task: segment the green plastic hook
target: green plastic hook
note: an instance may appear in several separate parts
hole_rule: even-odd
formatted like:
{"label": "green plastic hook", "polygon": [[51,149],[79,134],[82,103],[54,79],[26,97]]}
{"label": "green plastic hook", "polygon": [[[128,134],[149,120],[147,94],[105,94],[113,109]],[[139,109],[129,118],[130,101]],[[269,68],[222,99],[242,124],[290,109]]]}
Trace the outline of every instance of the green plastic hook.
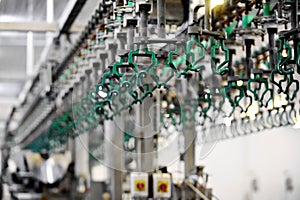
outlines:
{"label": "green plastic hook", "polygon": [[[267,79],[262,77],[262,74],[255,74],[255,75],[254,79],[249,79],[247,83],[247,87],[250,93],[251,92],[253,95],[255,100],[259,102],[260,107],[265,106],[263,107],[268,107],[268,106],[272,99],[273,95],[273,91],[270,87],[269,89],[269,84]],[[269,93],[269,98],[267,99],[265,105],[263,102],[265,98],[268,93]],[[261,91],[262,85],[266,86],[265,87],[265,90],[260,94],[259,92]],[[259,87],[253,88],[251,83],[255,83],[259,85],[257,86]]]}
{"label": "green plastic hook", "polygon": [[[217,74],[223,75],[229,72],[229,68],[225,66],[229,61],[229,52],[228,48],[226,48],[224,40],[217,40],[213,38],[211,38],[211,62],[213,72]],[[217,63],[216,50],[220,48],[225,52],[225,59],[221,64],[217,65]]]}

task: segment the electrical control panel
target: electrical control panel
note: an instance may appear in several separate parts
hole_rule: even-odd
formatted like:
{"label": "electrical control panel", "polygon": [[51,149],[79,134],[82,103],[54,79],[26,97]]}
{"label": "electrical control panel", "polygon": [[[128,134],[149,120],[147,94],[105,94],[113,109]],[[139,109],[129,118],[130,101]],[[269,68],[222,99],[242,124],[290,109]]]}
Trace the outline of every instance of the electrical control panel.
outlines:
{"label": "electrical control panel", "polygon": [[157,173],[153,174],[153,198],[171,198],[171,175],[167,173]]}
{"label": "electrical control panel", "polygon": [[147,173],[139,172],[132,172],[130,176],[131,188],[131,196],[134,197],[148,197],[149,186],[148,175]]}

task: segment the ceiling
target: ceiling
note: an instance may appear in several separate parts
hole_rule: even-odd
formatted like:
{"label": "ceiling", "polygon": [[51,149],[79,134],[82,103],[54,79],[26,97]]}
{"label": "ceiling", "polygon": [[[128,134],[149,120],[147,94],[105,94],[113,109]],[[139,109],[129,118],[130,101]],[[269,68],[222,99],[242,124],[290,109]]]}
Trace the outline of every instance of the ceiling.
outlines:
{"label": "ceiling", "polygon": [[[33,78],[26,73],[27,53],[27,32],[3,31],[0,30],[0,109],[0,139],[3,134],[6,120],[10,114],[12,108],[20,103],[20,95],[24,90],[24,86]],[[47,0],[0,0],[0,23],[9,22],[18,22],[22,23],[39,22],[46,23],[47,4]],[[34,65],[38,65],[42,53],[46,44],[46,33],[41,33],[33,32],[33,57]],[[87,0],[87,2],[79,15],[75,21],[75,23],[82,24],[86,24],[98,3],[96,0]],[[54,8],[54,21],[57,22],[65,9],[69,0],[53,0]]]}

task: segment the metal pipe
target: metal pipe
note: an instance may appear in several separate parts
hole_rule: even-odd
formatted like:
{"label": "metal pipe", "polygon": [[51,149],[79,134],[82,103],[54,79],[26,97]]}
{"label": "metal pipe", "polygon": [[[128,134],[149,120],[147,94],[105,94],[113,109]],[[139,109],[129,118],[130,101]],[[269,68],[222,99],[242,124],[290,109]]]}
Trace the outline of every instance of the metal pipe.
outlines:
{"label": "metal pipe", "polygon": [[211,200],[207,197],[199,190],[193,185],[190,183],[186,181],[185,180],[185,184],[191,189],[196,193],[194,194],[196,194],[201,198],[205,200]]}
{"label": "metal pipe", "polygon": [[[298,0],[293,0],[293,4],[291,6],[291,25],[292,29],[297,29],[298,27]],[[297,36],[295,35],[293,36],[294,50],[294,59],[295,61],[298,54],[298,48],[297,50],[298,41],[299,41]]]}
{"label": "metal pipe", "polygon": [[86,80],[85,75],[82,74],[80,78],[80,93],[79,94],[80,98],[83,98],[84,96],[84,92],[86,91],[85,86],[85,78]]}
{"label": "metal pipe", "polygon": [[141,31],[141,37],[144,39],[148,38],[147,37],[147,31],[148,19],[148,15],[147,11],[143,10],[142,10],[140,15]]}
{"label": "metal pipe", "polygon": [[134,44],[135,30],[135,26],[131,25],[130,25],[128,29],[127,44],[128,42],[128,50],[134,50]]}
{"label": "metal pipe", "polygon": [[34,51],[33,36],[33,32],[28,32],[27,34],[27,38],[26,55],[26,72],[28,76],[31,76],[34,72]]}
{"label": "metal pipe", "polygon": [[[278,2],[278,10],[277,8],[278,14],[278,18],[282,18],[282,11],[283,1],[281,0]],[[268,1],[267,0],[267,2],[268,2]]]}
{"label": "metal pipe", "polygon": [[87,69],[85,72],[87,79],[85,83],[85,92],[84,90],[85,93],[91,89],[89,88],[93,88],[92,79],[91,75],[92,73],[92,69]]}
{"label": "metal pipe", "polygon": [[252,56],[251,52],[252,54],[251,50],[253,43],[254,45],[254,40],[252,39],[245,39],[246,51],[246,77],[249,78],[250,78],[252,65],[252,57],[250,56]]}
{"label": "metal pipe", "polygon": [[233,58],[233,53],[234,55],[236,51],[234,50],[236,49],[229,49],[229,60],[228,65],[229,71],[228,75],[230,76],[234,76],[234,72],[232,60]]}
{"label": "metal pipe", "polygon": [[164,0],[158,0],[157,3],[157,25],[158,33],[158,37],[163,38],[165,38],[166,33],[165,30],[166,19],[165,17],[166,5],[166,1]]}
{"label": "metal pipe", "polygon": [[[184,146],[183,161],[184,159],[184,175],[185,179],[187,179],[191,173],[191,172],[195,165],[195,139],[196,135],[195,122],[192,120],[185,120],[183,123]],[[188,84],[189,84],[187,80],[182,80],[182,93],[184,96],[184,102],[191,102],[191,98],[192,94],[190,90],[189,89]],[[183,186],[184,188],[182,191],[182,198],[183,200],[187,198],[187,195],[185,191],[186,187],[185,183]]]}
{"label": "metal pipe", "polygon": [[210,9],[211,11],[210,4],[210,0],[205,0],[205,28],[206,30],[210,30],[211,29],[211,25],[210,20],[211,16]]}
{"label": "metal pipe", "polygon": [[47,0],[47,18],[46,16],[47,23],[52,23],[54,20],[54,0]]}
{"label": "metal pipe", "polygon": [[293,2],[291,6],[291,24],[292,28],[297,28],[298,24],[298,0],[293,0]]}
{"label": "metal pipe", "polygon": [[267,29],[268,33],[269,47],[269,57],[270,69],[274,70],[275,68],[275,54],[274,50],[275,46],[275,37],[274,39],[275,35],[274,35],[276,31],[277,33],[277,28],[269,28]]}

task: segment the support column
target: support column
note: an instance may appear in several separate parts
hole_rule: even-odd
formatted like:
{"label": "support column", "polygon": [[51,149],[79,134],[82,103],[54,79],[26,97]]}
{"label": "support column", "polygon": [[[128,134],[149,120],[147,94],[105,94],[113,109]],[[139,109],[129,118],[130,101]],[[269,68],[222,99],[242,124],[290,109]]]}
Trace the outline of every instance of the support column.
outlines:
{"label": "support column", "polygon": [[77,178],[84,178],[84,181],[85,179],[87,185],[85,186],[89,187],[90,178],[89,169],[89,158],[88,145],[88,141],[89,137],[88,136],[88,132],[86,132],[75,138],[75,174]]}
{"label": "support column", "polygon": [[[185,180],[190,175],[195,165],[195,142],[196,134],[195,123],[195,119],[188,121],[185,119],[183,123],[184,146],[184,148],[185,152],[183,154]],[[188,83],[189,84],[187,80],[183,80],[185,81],[182,81],[182,86],[184,103],[186,103],[191,102],[191,98],[193,98],[193,94],[192,96]],[[184,187],[182,191],[182,200],[186,199],[186,193],[187,187],[184,183]],[[182,113],[182,115],[187,115],[187,113]]]}
{"label": "support column", "polygon": [[148,98],[145,98],[142,104],[140,104],[136,105],[136,126],[135,130],[137,134],[136,137],[137,143],[136,147],[137,157],[137,170],[143,172],[149,172],[154,170],[154,164],[153,166],[154,160],[154,137],[153,122],[151,118],[151,114],[150,110],[152,105],[152,100],[150,97],[146,97]]}
{"label": "support column", "polygon": [[[116,126],[118,126],[116,122],[110,120],[106,120],[104,123],[104,132],[105,142],[104,146],[105,158],[105,164],[107,165],[110,176],[108,177],[110,178],[109,183],[110,187],[111,199],[122,199],[122,171],[120,170],[124,169],[123,152],[123,134],[121,130]],[[117,120],[117,121],[121,123],[123,123],[122,122],[119,116]]]}
{"label": "support column", "polygon": [[196,134],[194,122],[185,122],[183,133],[184,133],[184,138],[185,151],[184,155],[185,169],[185,177],[187,178],[190,174],[195,165],[195,140]]}

